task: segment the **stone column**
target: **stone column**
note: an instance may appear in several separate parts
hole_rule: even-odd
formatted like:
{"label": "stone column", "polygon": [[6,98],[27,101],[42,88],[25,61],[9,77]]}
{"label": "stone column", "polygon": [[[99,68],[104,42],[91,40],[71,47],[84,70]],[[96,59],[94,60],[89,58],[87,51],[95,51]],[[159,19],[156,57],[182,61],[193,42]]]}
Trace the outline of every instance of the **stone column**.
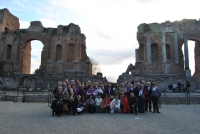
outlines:
{"label": "stone column", "polygon": [[162,53],[163,63],[166,63],[166,47],[165,36],[165,32],[163,32],[162,35]]}
{"label": "stone column", "polygon": [[135,49],[135,54],[136,62],[140,62],[139,61],[138,49]]}
{"label": "stone column", "polygon": [[191,75],[191,70],[189,68],[189,61],[188,48],[188,41],[187,43],[188,40],[186,34],[184,37],[184,49],[185,63],[185,75],[186,77],[190,77]]}
{"label": "stone column", "polygon": [[179,55],[178,44],[177,33],[175,31],[174,36],[174,46],[175,60],[175,64],[178,64],[179,62]]}
{"label": "stone column", "polygon": [[150,34],[147,34],[147,63],[151,63],[151,47]]}

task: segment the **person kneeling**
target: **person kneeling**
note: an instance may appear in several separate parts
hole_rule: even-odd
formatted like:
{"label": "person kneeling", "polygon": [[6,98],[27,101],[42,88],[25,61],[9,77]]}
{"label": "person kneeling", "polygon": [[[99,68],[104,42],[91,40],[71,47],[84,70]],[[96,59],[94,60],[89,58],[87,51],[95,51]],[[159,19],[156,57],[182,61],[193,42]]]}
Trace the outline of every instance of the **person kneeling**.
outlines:
{"label": "person kneeling", "polygon": [[103,113],[109,113],[110,109],[110,97],[109,99],[108,94],[106,94],[104,99],[102,101],[102,105]]}
{"label": "person kneeling", "polygon": [[113,100],[112,100],[110,104],[111,112],[112,113],[121,111],[120,110],[120,102],[119,97],[117,94]]}
{"label": "person kneeling", "polygon": [[92,115],[94,111],[94,100],[91,98],[94,96],[90,95],[88,99],[86,100],[85,105],[87,106],[88,112],[90,112]]}
{"label": "person kneeling", "polygon": [[74,99],[74,103],[72,104],[74,104],[73,109],[73,114],[75,115],[79,114],[80,115],[84,108],[84,106],[82,102],[81,101],[81,97],[82,96],[78,95],[77,98]]}
{"label": "person kneeling", "polygon": [[129,104],[128,99],[123,92],[121,95],[121,106],[120,104],[121,112],[124,113],[128,113],[129,110],[130,112],[130,108]]}
{"label": "person kneeling", "polygon": [[101,107],[102,109],[102,101],[101,94],[96,95],[98,96],[95,100],[96,109],[96,113],[101,113],[102,112]]}
{"label": "person kneeling", "polygon": [[137,100],[138,102],[136,95],[135,97],[134,93],[130,93],[129,102],[130,107],[131,109],[131,113],[133,113],[133,108],[135,113],[137,116]]}

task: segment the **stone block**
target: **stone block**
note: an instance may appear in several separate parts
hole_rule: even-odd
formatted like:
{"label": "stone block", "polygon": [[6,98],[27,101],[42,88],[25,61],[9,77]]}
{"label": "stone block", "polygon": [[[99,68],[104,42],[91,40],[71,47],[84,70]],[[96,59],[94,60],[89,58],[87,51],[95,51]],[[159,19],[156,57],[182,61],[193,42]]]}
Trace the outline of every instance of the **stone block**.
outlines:
{"label": "stone block", "polygon": [[30,25],[28,29],[29,32],[43,32],[43,26],[41,22],[39,21],[32,21],[31,23],[30,21]]}

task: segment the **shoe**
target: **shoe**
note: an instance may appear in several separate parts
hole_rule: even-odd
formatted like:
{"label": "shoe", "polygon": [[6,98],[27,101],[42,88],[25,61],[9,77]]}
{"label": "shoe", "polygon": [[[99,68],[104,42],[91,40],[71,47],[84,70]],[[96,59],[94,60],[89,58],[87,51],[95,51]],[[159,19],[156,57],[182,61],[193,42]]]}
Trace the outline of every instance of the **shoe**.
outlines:
{"label": "shoe", "polygon": [[155,113],[155,111],[151,112],[154,113]]}
{"label": "shoe", "polygon": [[156,112],[159,113],[161,112]]}
{"label": "shoe", "polygon": [[136,112],[135,115],[138,115]]}

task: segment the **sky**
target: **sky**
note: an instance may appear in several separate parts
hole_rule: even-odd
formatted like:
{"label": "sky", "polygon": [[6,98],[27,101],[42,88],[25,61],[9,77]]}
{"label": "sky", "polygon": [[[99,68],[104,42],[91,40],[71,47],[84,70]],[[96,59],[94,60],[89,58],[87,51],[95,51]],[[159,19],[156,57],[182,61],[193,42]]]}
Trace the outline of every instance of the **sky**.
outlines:
{"label": "sky", "polygon": [[[98,61],[101,68],[101,71],[106,78],[110,81],[115,82],[120,74],[126,71],[127,67],[130,63],[135,64],[135,51],[139,46],[136,38],[137,26],[142,23],[164,22],[168,20],[172,22],[176,20],[189,19],[199,19],[199,8],[200,0],[33,0],[0,0],[0,9],[6,8],[13,14],[19,18],[20,22],[20,28],[28,28],[31,21],[41,21],[44,27],[52,27],[56,28],[59,25],[67,25],[71,23],[79,25],[82,33],[84,33],[86,37],[87,55]],[[41,55],[41,52],[43,45],[40,41],[32,41],[31,44],[32,49],[31,56],[31,72],[37,68],[39,68]],[[194,42],[189,42],[190,69],[194,72]]]}

